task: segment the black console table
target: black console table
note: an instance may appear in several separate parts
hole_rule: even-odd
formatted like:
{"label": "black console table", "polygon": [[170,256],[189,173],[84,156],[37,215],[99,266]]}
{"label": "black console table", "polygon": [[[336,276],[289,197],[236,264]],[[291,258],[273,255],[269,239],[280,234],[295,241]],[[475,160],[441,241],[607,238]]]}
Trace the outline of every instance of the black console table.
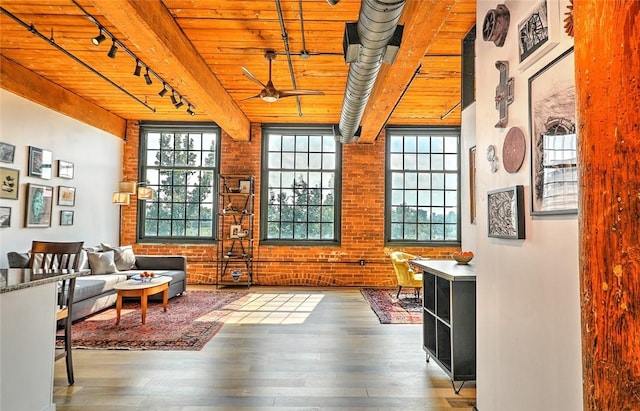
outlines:
{"label": "black console table", "polygon": [[[423,272],[423,347],[427,354],[427,361],[433,358],[451,379],[453,388],[456,394],[461,390],[465,382],[476,379],[476,278],[474,266],[458,264],[454,261],[442,260],[413,260],[412,264]],[[456,389],[455,381],[462,382]]]}

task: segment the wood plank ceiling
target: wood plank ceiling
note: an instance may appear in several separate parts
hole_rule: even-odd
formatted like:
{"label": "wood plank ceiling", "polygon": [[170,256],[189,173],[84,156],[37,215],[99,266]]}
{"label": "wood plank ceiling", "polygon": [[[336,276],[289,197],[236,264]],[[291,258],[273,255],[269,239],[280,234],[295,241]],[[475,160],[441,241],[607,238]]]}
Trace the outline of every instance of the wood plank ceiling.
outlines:
{"label": "wood plank ceiling", "polygon": [[[343,35],[346,22],[358,21],[361,0],[343,0],[333,7],[323,0],[162,0],[2,0],[0,19],[0,86],[25,97],[76,117],[115,134],[125,120],[191,121],[215,121],[236,140],[248,140],[250,123],[338,124],[349,67],[343,57]],[[460,125],[460,108],[444,119],[440,118],[460,101],[461,40],[475,23],[475,0],[407,0],[400,23],[406,26],[396,63],[382,68],[363,118],[363,132],[360,142],[371,143],[385,124],[406,125]],[[241,66],[245,67],[265,84],[268,78],[268,62],[263,55],[266,49],[276,50],[272,78],[277,89],[293,89],[277,6],[281,8],[297,89],[321,90],[325,94],[300,97],[300,111],[295,97],[282,98],[272,103],[246,99],[259,93],[261,87],[242,74]],[[121,48],[113,59],[106,56],[113,42],[109,38],[96,47],[90,40],[99,34],[99,28],[87,15],[91,16],[141,61],[143,76],[147,65],[151,70],[152,85],[133,75],[136,59]],[[169,99],[171,92],[161,98],[162,83],[155,73],[193,106],[194,116],[187,114],[188,103],[177,110]],[[87,65],[79,63],[59,48],[65,50]],[[78,109],[79,101],[87,105]]]}

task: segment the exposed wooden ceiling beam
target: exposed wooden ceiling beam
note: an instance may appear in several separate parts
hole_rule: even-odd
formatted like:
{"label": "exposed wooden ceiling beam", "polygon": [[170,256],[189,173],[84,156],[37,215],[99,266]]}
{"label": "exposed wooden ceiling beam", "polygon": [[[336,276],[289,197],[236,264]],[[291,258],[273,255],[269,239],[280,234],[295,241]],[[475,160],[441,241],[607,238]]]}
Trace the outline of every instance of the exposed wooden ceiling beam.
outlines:
{"label": "exposed wooden ceiling beam", "polygon": [[372,144],[379,134],[410,81],[420,62],[434,40],[454,5],[459,0],[432,0],[428,2],[421,0],[407,0],[399,24],[404,25],[402,43],[395,61],[392,65],[383,65],[380,71],[361,122],[364,125],[358,143]]}
{"label": "exposed wooden ceiling beam", "polygon": [[52,82],[36,74],[11,60],[0,55],[0,86],[8,91],[44,106],[121,138],[125,137],[126,121],[122,118],[74,94]]}
{"label": "exposed wooden ceiling beam", "polygon": [[140,52],[140,57],[159,74],[169,81],[183,95],[197,106],[197,110],[205,113],[236,141],[248,141],[250,137],[250,122],[195,49],[161,1],[111,0],[91,0],[92,4],[125,36],[127,41],[136,46]]}

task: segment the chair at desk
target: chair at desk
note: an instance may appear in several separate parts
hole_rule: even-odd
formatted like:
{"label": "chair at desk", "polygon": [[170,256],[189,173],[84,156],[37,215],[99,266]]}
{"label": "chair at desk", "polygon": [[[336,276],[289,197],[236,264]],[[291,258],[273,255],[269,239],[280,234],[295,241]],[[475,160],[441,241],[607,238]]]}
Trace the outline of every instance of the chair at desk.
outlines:
{"label": "chair at desk", "polygon": [[[83,242],[51,242],[33,241],[29,263],[29,268],[34,269],[70,269],[79,270],[80,258]],[[59,285],[56,318],[57,324],[62,323],[63,329],[63,334],[56,333],[56,340],[64,340],[64,346],[63,350],[55,355],[55,360],[65,358],[66,362],[67,378],[70,385],[74,384],[71,343],[71,326],[72,324],[71,317],[72,306],[76,277],[70,279],[61,281]]]}

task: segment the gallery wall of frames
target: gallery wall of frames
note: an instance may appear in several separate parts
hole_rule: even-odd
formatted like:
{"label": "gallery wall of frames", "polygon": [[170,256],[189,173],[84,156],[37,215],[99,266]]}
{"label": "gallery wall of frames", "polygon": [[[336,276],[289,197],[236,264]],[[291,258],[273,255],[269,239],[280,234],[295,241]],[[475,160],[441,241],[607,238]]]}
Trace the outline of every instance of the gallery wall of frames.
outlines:
{"label": "gallery wall of frames", "polygon": [[[73,184],[74,176],[74,163],[63,159],[55,158],[53,152],[41,147],[29,146],[19,147],[15,145],[0,141],[0,199],[16,200],[15,205],[6,205],[13,202],[3,202],[0,208],[0,228],[8,228],[16,224],[21,224],[25,228],[50,227],[55,224],[62,226],[72,226],[74,221],[74,209],[76,198],[76,188]],[[15,164],[16,150],[28,150],[27,164]],[[37,178],[37,182],[29,182],[26,186],[26,190],[21,190],[20,178],[22,171],[26,176]],[[24,208],[24,221],[17,221],[20,207]],[[53,207],[55,203],[59,209],[57,215],[53,215]]]}

